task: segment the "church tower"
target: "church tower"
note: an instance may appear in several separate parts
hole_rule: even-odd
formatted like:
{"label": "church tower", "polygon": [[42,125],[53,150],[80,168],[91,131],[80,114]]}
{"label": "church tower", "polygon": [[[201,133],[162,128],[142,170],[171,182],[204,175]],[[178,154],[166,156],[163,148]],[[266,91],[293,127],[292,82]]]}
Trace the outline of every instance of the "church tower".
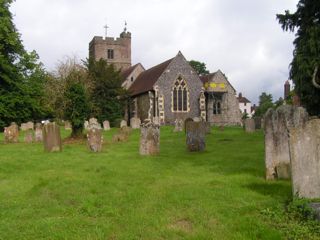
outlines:
{"label": "church tower", "polygon": [[109,37],[105,36],[104,38],[100,36],[95,36],[89,44],[89,58],[94,58],[97,62],[100,58],[107,60],[108,64],[114,64],[115,67],[120,70],[120,69],[124,70],[131,67],[131,33],[127,31],[126,26],[123,31],[118,38]]}

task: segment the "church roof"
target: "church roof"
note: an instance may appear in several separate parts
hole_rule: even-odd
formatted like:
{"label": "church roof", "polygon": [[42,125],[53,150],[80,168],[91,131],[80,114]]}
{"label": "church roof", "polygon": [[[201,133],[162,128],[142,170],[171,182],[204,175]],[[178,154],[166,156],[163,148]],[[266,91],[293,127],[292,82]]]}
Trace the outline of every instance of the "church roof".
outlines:
{"label": "church roof", "polygon": [[208,75],[199,76],[200,79],[204,85],[209,82],[219,83],[221,78],[225,78],[223,79],[230,85],[232,89],[236,92],[235,88],[233,87],[224,74],[221,70],[220,70],[216,71],[217,72],[206,74]]}
{"label": "church roof", "polygon": [[130,75],[139,64],[143,67],[141,64],[142,63],[138,63],[122,71],[121,74],[124,80]]}
{"label": "church roof", "polygon": [[129,91],[132,96],[141,94],[142,93],[149,91],[153,89],[153,86],[171,62],[174,59],[172,58],[145,71],[141,73],[133,83],[129,89]]}

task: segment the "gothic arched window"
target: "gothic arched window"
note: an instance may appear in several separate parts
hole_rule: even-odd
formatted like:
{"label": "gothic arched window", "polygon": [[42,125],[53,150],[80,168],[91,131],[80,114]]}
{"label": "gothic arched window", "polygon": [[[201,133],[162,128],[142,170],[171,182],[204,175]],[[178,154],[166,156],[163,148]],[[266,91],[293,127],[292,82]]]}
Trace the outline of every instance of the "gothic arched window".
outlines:
{"label": "gothic arched window", "polygon": [[186,83],[180,75],[176,80],[173,87],[172,92],[172,108],[173,112],[186,112],[188,111],[189,99],[189,93],[188,88]]}

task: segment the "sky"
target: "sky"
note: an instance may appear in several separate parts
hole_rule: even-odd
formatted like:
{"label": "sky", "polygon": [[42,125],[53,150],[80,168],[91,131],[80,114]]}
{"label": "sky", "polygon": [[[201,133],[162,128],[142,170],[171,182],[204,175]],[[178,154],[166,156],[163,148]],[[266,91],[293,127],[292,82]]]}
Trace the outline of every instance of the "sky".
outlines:
{"label": "sky", "polygon": [[80,59],[88,58],[88,45],[94,36],[104,36],[105,32],[104,25],[109,25],[107,33],[109,37],[118,37],[123,30],[125,21],[127,22],[127,29],[132,33],[132,64],[140,62],[147,69],[175,56],[180,50],[188,61],[192,59],[206,63],[207,69],[214,73],[219,69],[224,72],[235,89],[240,92],[252,102],[257,103],[261,93],[266,92],[273,95],[274,101],[283,96],[283,86],[289,75],[289,65],[292,59],[294,34],[283,31],[276,19],[276,13],[283,13],[287,9],[294,13],[298,0],[166,0],[16,0],[11,7],[16,27],[20,33],[24,45],[28,52],[35,49],[46,69],[50,71],[54,70],[59,61],[63,61],[68,56],[75,56]]}

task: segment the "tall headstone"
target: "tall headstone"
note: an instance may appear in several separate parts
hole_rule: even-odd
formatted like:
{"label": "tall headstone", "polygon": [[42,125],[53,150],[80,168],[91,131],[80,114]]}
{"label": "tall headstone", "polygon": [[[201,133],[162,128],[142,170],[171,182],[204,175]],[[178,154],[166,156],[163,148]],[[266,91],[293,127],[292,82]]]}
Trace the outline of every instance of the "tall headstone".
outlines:
{"label": "tall headstone", "polygon": [[187,147],[189,151],[204,151],[206,146],[205,139],[206,129],[205,122],[188,122],[187,126],[186,127],[186,141]]}
{"label": "tall headstone", "polygon": [[160,126],[149,121],[146,121],[141,124],[140,131],[140,147],[139,151],[141,155],[155,155],[159,154],[160,150]]}
{"label": "tall headstone", "polygon": [[249,133],[254,132],[255,130],[255,123],[254,119],[250,118],[248,118],[244,120],[244,127],[246,132]]}
{"label": "tall headstone", "polygon": [[101,152],[102,148],[103,138],[102,133],[102,129],[96,128],[96,125],[93,125],[91,128],[89,125],[89,130],[87,134],[87,144],[89,149],[93,152]]}
{"label": "tall headstone", "polygon": [[293,127],[297,127],[304,124],[308,120],[308,115],[304,108],[287,105],[283,105],[276,109],[269,109],[266,113],[264,117],[265,137],[265,157],[266,175],[266,179],[269,180],[279,178],[285,179],[290,177],[290,165],[289,142],[289,129]]}
{"label": "tall headstone", "polygon": [[103,123],[103,129],[106,131],[110,130],[110,124],[108,120],[105,120]]}
{"label": "tall headstone", "polygon": [[25,132],[24,142],[25,141],[27,143],[32,143],[33,141],[33,130],[29,129]]}
{"label": "tall headstone", "polygon": [[27,131],[29,129],[33,130],[34,128],[34,123],[31,121],[30,121],[26,123]]}
{"label": "tall headstone", "polygon": [[120,124],[120,128],[125,127],[127,127],[127,121],[123,120],[121,120]]}
{"label": "tall headstone", "polygon": [[9,127],[5,127],[4,130],[4,142],[7,143],[17,143],[19,140],[19,129],[17,124],[13,122]]}
{"label": "tall headstone", "polygon": [[36,123],[35,128],[35,142],[41,142],[43,141],[43,137],[42,124],[40,123]]}
{"label": "tall headstone", "polygon": [[320,129],[320,119],[313,119],[308,121],[304,124],[294,128],[290,129],[290,137],[289,141],[290,145],[291,166],[292,174],[292,180],[293,194],[305,198],[320,198]]}
{"label": "tall headstone", "polygon": [[141,122],[140,118],[134,117],[130,119],[130,125],[132,129],[139,129],[141,124]]}
{"label": "tall headstone", "polygon": [[43,137],[44,147],[45,151],[50,152],[54,152],[61,151],[62,149],[62,143],[60,133],[60,127],[56,124],[53,122],[54,123],[49,123],[43,126]]}
{"label": "tall headstone", "polygon": [[183,131],[183,120],[181,119],[176,119],[175,122],[175,126],[173,131],[175,132],[179,132]]}

